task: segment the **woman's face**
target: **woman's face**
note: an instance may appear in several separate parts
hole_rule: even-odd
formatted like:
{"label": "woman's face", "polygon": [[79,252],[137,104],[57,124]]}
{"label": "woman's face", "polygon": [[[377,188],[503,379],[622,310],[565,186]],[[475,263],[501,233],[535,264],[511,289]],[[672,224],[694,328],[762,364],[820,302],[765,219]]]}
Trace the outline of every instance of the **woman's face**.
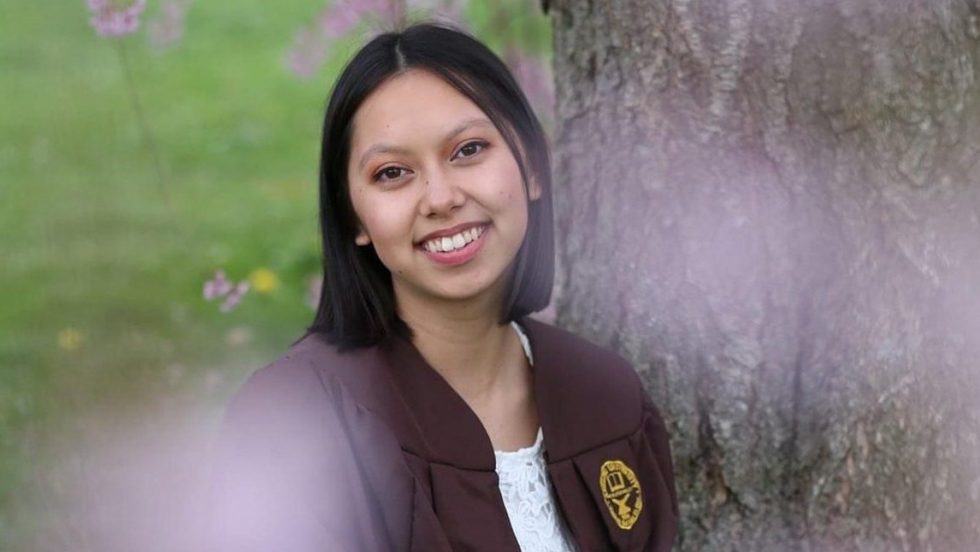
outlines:
{"label": "woman's face", "polygon": [[[518,164],[499,131],[478,106],[436,75],[415,68],[387,80],[367,97],[354,116],[348,171],[351,200],[360,225],[355,241],[359,246],[373,246],[380,260],[391,271],[394,291],[399,303],[424,301],[466,300],[479,297],[502,301],[510,266],[526,234],[528,206]],[[532,200],[540,194],[532,184]]]}

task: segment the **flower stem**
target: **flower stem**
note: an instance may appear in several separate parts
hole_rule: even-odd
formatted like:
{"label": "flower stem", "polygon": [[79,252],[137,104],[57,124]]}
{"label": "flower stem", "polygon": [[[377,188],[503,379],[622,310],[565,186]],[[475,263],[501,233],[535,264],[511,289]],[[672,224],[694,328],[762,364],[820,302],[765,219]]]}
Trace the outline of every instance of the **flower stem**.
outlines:
{"label": "flower stem", "polygon": [[125,46],[122,40],[115,41],[130,98],[136,116],[142,139],[152,156],[157,177],[158,187],[166,205],[172,208],[170,196],[165,184],[165,180],[158,146],[141,103]]}

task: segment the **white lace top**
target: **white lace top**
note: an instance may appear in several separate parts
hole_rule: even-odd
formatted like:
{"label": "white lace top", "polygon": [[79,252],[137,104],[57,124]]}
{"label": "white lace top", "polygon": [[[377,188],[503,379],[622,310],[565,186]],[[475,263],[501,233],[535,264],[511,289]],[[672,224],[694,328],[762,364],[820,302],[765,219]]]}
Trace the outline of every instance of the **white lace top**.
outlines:
{"label": "white lace top", "polygon": [[[510,522],[522,552],[571,552],[576,550],[568,529],[556,505],[554,492],[548,479],[543,455],[545,450],[542,431],[539,427],[534,445],[514,451],[495,451],[496,465],[500,490]],[[533,366],[533,360],[528,339],[518,324],[511,322],[520,339],[529,363]]]}

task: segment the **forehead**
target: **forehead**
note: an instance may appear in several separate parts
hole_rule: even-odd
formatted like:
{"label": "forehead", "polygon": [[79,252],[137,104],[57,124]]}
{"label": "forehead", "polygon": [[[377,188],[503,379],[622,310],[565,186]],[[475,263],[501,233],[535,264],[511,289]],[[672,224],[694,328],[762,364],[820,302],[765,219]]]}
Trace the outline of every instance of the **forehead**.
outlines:
{"label": "forehead", "polygon": [[352,150],[357,151],[379,141],[391,142],[422,138],[430,133],[436,134],[444,132],[462,121],[487,116],[476,104],[441,78],[425,70],[411,69],[385,81],[365,99],[355,114],[353,121]]}

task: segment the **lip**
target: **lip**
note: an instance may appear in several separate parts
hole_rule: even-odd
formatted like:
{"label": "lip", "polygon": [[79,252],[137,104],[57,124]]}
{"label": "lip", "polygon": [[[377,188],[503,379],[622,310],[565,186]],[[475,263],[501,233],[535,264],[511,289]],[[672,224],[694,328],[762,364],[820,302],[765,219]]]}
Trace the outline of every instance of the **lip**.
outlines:
{"label": "lip", "polygon": [[[426,257],[436,263],[446,266],[455,266],[464,264],[474,258],[482,248],[486,240],[487,235],[491,232],[491,226],[488,223],[478,238],[466,244],[463,248],[449,252],[435,251],[427,251],[420,243],[417,247]],[[483,226],[483,224],[469,225],[469,227],[476,226]],[[464,225],[463,229],[468,228]]]}
{"label": "lip", "polygon": [[420,246],[425,242],[437,238],[451,236],[474,227],[489,226],[489,222],[483,221],[471,222],[459,224],[455,226],[430,233],[425,236],[416,242],[416,245]]}

